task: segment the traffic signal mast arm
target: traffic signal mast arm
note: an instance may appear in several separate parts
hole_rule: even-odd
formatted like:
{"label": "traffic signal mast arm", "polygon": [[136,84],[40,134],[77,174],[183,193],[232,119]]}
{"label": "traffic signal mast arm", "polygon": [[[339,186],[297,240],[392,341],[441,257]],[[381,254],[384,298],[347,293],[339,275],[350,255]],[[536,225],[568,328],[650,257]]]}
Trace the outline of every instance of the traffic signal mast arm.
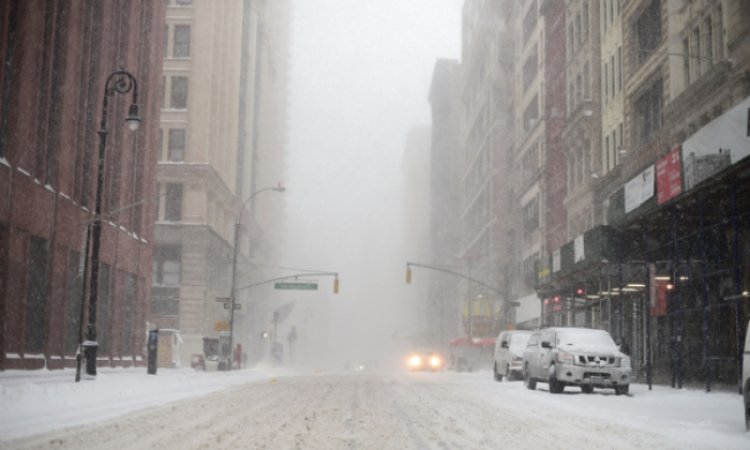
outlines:
{"label": "traffic signal mast arm", "polygon": [[478,284],[486,288],[499,294],[504,295],[505,293],[499,289],[484,283],[483,282],[463,274],[447,269],[443,268],[420,263],[411,262],[407,262],[406,265],[407,274],[406,276],[407,280],[407,284],[411,284],[411,266],[420,267],[438,271],[450,274],[470,281]]}
{"label": "traffic signal mast arm", "polygon": [[339,287],[339,281],[337,272],[305,272],[307,273],[302,273],[291,275],[270,279],[261,281],[237,288],[237,291],[248,289],[261,285],[266,284],[272,283],[285,280],[293,279],[297,279],[303,277],[308,277],[331,276],[335,277],[334,280],[334,293],[338,295]]}

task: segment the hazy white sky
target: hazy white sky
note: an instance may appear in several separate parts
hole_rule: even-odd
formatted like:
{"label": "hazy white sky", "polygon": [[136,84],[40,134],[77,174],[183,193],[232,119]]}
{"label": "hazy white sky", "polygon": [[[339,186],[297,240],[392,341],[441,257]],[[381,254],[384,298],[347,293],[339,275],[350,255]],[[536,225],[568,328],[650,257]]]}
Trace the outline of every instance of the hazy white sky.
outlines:
{"label": "hazy white sky", "polygon": [[[286,206],[285,265],[337,271],[341,274],[341,295],[330,297],[327,282],[322,282],[319,293],[306,293],[302,301],[315,304],[296,308],[296,314],[320,306],[316,313],[319,328],[330,330],[332,342],[347,341],[350,345],[343,352],[393,333],[384,329],[400,326],[403,302],[398,299],[410,288],[403,283],[404,263],[409,256],[400,251],[403,222],[401,207],[403,190],[401,164],[407,131],[414,125],[431,123],[427,97],[433,68],[436,58],[459,58],[461,0],[296,0],[293,7],[290,93],[291,105],[285,200]],[[312,324],[307,330],[308,337],[315,333]]]}

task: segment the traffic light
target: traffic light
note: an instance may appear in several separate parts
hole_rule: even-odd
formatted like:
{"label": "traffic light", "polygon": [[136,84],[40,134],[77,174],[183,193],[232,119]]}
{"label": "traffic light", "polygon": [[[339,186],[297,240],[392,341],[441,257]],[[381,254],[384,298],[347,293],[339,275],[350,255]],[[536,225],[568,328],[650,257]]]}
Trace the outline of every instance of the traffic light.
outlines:
{"label": "traffic light", "polygon": [[411,284],[412,274],[411,267],[407,265],[406,270],[406,284]]}

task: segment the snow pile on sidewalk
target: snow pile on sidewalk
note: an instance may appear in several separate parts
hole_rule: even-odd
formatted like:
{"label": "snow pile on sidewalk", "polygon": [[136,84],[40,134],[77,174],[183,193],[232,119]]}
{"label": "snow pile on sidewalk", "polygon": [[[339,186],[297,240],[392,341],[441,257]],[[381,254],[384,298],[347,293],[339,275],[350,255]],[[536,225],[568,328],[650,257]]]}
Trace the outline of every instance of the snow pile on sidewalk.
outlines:
{"label": "snow pile on sidewalk", "polygon": [[82,380],[75,384],[75,370],[0,371],[0,440],[9,440],[62,428],[110,419],[139,409],[166,404],[174,401],[206,394],[232,386],[256,380],[285,375],[284,371],[277,369],[246,369],[228,372],[198,372],[192,369],[159,369],[157,375],[148,375],[145,368],[101,368],[95,380]]}

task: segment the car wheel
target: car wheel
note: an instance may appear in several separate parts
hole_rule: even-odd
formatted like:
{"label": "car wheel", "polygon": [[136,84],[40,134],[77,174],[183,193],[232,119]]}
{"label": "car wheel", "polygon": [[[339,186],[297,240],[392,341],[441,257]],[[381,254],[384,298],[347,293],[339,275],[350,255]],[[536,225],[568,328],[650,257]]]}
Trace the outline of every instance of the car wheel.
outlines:
{"label": "car wheel", "polygon": [[536,389],[536,380],[530,376],[529,369],[528,371],[528,366],[526,366],[525,365],[523,375],[524,373],[524,383],[527,389],[532,390]]}
{"label": "car wheel", "polygon": [[626,385],[622,386],[616,386],[615,389],[615,394],[618,395],[628,395],[629,391],[629,385]]}
{"label": "car wheel", "polygon": [[564,384],[558,381],[556,375],[556,369],[553,364],[550,368],[550,373],[548,382],[549,388],[549,392],[553,394],[562,393],[564,389]]}
{"label": "car wheel", "polygon": [[582,385],[581,388],[582,392],[586,394],[590,394],[593,393],[594,389],[593,386],[589,385]]}
{"label": "car wheel", "polygon": [[495,363],[493,368],[494,378],[495,381],[500,382],[502,381],[503,375],[498,373],[497,368],[497,363]]}

